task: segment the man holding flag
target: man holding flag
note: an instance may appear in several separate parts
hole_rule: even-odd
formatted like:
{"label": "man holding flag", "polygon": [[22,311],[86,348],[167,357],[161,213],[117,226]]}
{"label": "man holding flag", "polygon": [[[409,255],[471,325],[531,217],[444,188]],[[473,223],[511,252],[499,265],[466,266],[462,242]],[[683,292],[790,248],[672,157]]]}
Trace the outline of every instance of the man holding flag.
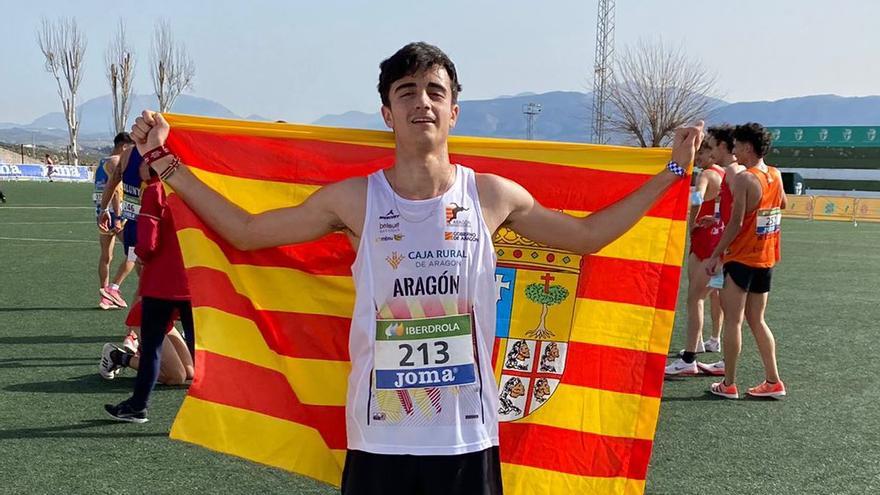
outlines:
{"label": "man holding flag", "polygon": [[[307,242],[337,231],[345,232],[358,255],[352,267],[357,291],[349,343],[352,364],[346,406],[348,450],[342,480],[342,493],[384,493],[502,494],[498,439],[498,399],[491,361],[495,327],[495,257],[491,235],[503,225],[536,242],[577,253],[594,253],[627,232],[669,188],[683,178],[701,140],[702,124],[677,131],[668,168],[619,202],[582,219],[542,207],[521,185],[493,174],[478,174],[449,160],[448,135],[459,117],[458,94],[461,89],[454,64],[439,48],[423,43],[408,44],[382,63],[379,84],[383,118],[395,137],[395,164],[386,170],[324,186],[299,205],[253,215],[236,206],[207,186],[163,146],[171,128],[160,114],[144,111],[131,132],[145,160],[198,216],[239,250],[250,250]],[[432,406],[432,412],[396,417],[385,404],[398,400],[405,404],[414,390],[424,391]]]}

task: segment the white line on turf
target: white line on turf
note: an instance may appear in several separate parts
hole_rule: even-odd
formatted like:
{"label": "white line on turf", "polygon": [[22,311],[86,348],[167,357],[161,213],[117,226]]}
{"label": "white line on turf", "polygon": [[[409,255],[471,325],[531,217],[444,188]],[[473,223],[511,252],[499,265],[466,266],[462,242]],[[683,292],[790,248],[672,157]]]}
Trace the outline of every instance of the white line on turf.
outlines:
{"label": "white line on turf", "polygon": [[0,205],[0,211],[7,209],[90,209],[94,210],[96,208],[93,206],[40,206],[36,205],[24,206],[10,206]]}
{"label": "white line on turf", "polygon": [[0,240],[16,241],[37,242],[50,242],[73,243],[97,243],[97,241],[82,240],[72,239],[56,239],[34,238],[27,238],[5,237],[0,237]]}
{"label": "white line on turf", "polygon": [[3,222],[3,226],[10,225],[56,225],[79,224],[92,224],[96,225],[96,221],[70,221],[68,222]]}

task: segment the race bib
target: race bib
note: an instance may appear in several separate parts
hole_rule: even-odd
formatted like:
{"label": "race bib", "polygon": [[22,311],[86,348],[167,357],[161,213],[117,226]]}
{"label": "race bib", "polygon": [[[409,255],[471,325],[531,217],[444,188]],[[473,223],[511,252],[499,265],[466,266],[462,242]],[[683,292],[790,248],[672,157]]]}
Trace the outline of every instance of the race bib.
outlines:
{"label": "race bib", "polygon": [[102,201],[103,193],[101,192],[96,192],[94,193],[93,194],[93,201],[96,205],[100,205],[101,199]]}
{"label": "race bib", "polygon": [[757,235],[767,235],[775,233],[780,230],[781,216],[781,212],[780,208],[773,208],[771,209],[761,209],[757,211],[756,232]]}
{"label": "race bib", "polygon": [[376,389],[393,390],[456,386],[476,383],[476,377],[471,315],[453,315],[442,317],[414,319],[377,320],[376,329],[374,369]]}
{"label": "race bib", "polygon": [[122,202],[122,208],[121,215],[124,219],[131,220],[136,220],[140,210],[140,203],[136,203],[131,201],[128,199]]}

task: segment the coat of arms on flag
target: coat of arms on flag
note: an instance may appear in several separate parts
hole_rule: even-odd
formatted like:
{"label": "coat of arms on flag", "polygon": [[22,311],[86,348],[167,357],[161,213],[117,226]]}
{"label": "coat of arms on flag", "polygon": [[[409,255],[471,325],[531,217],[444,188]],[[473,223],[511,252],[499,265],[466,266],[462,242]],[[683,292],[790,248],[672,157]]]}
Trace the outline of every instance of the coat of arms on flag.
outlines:
{"label": "coat of arms on flag", "polygon": [[513,421],[529,415],[550,400],[564,372],[582,256],[546,247],[531,241],[508,229],[500,229],[494,240],[497,258],[496,278],[497,302],[496,338],[493,360],[499,388],[499,420]]}

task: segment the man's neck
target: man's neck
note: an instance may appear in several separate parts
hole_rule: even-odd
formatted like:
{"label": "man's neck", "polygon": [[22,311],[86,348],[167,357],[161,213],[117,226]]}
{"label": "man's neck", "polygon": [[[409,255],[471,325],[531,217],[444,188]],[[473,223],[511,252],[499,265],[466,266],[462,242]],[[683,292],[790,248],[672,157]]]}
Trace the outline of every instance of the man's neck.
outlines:
{"label": "man's neck", "polygon": [[398,148],[396,152],[394,166],[386,171],[386,176],[397,194],[407,199],[428,199],[441,195],[450,187],[454,177],[454,170],[449,160],[447,149],[444,146],[441,150],[421,151],[409,151]]}
{"label": "man's neck", "polygon": [[758,158],[748,163],[742,163],[749,169],[754,168],[758,168],[763,170],[767,168],[766,167],[762,158]]}
{"label": "man's neck", "polygon": [[728,155],[723,156],[718,165],[725,168],[737,163],[736,157],[732,154],[728,154]]}

